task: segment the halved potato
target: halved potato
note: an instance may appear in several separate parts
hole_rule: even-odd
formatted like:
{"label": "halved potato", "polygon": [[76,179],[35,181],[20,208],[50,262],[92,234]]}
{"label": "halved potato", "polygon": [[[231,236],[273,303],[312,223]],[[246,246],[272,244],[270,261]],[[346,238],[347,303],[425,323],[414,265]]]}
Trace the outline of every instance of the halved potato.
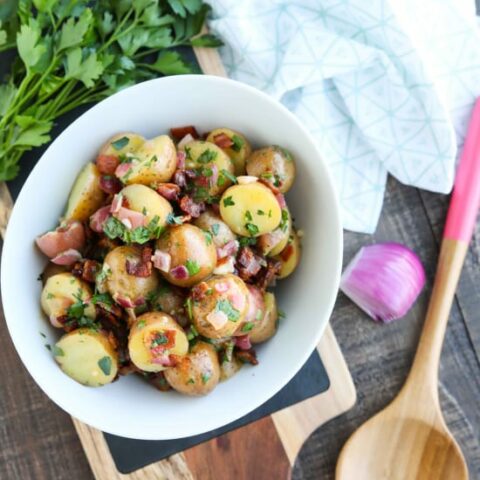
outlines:
{"label": "halved potato", "polygon": [[84,385],[97,387],[110,383],[115,379],[118,371],[118,358],[115,350],[105,334],[101,332],[86,328],[81,328],[66,334],[59,340],[53,348],[53,352],[56,360],[63,372],[79,383]]}
{"label": "halved potato", "polygon": [[229,227],[236,233],[243,236],[257,237],[264,234],[271,232],[277,228],[281,221],[281,208],[275,196],[269,188],[259,182],[235,185],[227,189],[223,194],[220,201],[220,213],[222,218]]}
{"label": "halved potato", "polygon": [[129,209],[146,215],[147,223],[149,223],[156,217],[158,217],[158,226],[165,226],[167,223],[167,218],[173,211],[171,204],[164,198],[152,189],[144,185],[136,184],[132,185],[129,185],[122,189],[121,194],[127,201]]}
{"label": "halved potato", "polygon": [[301,254],[301,247],[299,238],[295,231],[293,231],[290,237],[287,245],[283,251],[275,258],[281,261],[282,265],[277,278],[281,279],[285,278],[291,274],[295,270],[299,263]]}
{"label": "halved potato", "polygon": [[172,177],[176,169],[177,163],[177,155],[176,148],[171,138],[166,135],[162,135],[146,141],[133,153],[131,167],[124,176],[119,178],[127,185],[136,184],[150,185],[156,182],[168,182]]}
{"label": "halved potato", "polygon": [[168,314],[161,312],[149,312],[138,317],[136,321],[132,326],[130,331],[128,344],[129,354],[132,361],[139,369],[149,372],[158,372],[166,369],[172,361],[175,362],[181,357],[187,354],[189,346],[188,340],[181,326]]}
{"label": "halved potato", "polygon": [[292,219],[288,207],[282,208],[281,216],[282,218],[279,226],[274,230],[259,237],[257,244],[262,251],[263,255],[274,256],[278,255],[286,246],[288,242],[292,229]]}
{"label": "halved potato", "polygon": [[245,167],[246,159],[251,155],[251,145],[243,135],[233,130],[226,128],[219,128],[211,131],[207,137],[206,141],[216,144],[219,142],[221,143],[222,136],[225,136],[233,142],[233,145],[229,147],[224,147],[217,145],[229,156],[233,163],[235,168],[234,172],[236,176],[245,175]]}
{"label": "halved potato", "polygon": [[212,167],[216,168],[218,175],[216,182],[205,189],[210,196],[220,195],[226,188],[232,184],[230,178],[234,173],[234,165],[232,161],[224,151],[216,145],[209,142],[199,140],[195,140],[188,143],[182,147],[186,154],[186,167],[190,169],[197,169],[198,172],[209,178],[213,177]]}
{"label": "halved potato", "polygon": [[278,320],[278,313],[275,296],[270,292],[265,292],[264,296],[265,312],[259,322],[257,322],[249,334],[251,343],[255,344],[263,342],[269,339],[276,333]]}
{"label": "halved potato", "polygon": [[99,152],[100,155],[113,155],[118,156],[123,155],[132,154],[138,150],[142,146],[145,141],[144,137],[135,133],[129,132],[123,132],[115,135],[106,142],[102,147]]}
{"label": "halved potato", "polygon": [[[82,300],[86,301],[92,296],[92,292],[88,284],[77,278],[69,272],[55,274],[49,277],[46,281],[41,294],[41,305],[43,310],[54,327],[63,327],[56,319],[65,315],[67,315],[67,311],[70,306]],[[95,319],[96,313],[94,305],[88,304],[83,311],[83,315],[91,319]]]}
{"label": "halved potato", "polygon": [[217,352],[214,347],[207,343],[199,341],[194,345],[189,353],[178,362],[176,366],[167,369],[164,373],[166,379],[172,388],[181,393],[195,396],[208,394],[217,386],[220,376],[220,371]]}
{"label": "halved potato", "polygon": [[100,174],[96,165],[90,162],[80,172],[76,179],[69,196],[66,212],[64,216],[65,220],[73,220],[86,221],[102,204],[105,198],[105,194],[100,187]]}

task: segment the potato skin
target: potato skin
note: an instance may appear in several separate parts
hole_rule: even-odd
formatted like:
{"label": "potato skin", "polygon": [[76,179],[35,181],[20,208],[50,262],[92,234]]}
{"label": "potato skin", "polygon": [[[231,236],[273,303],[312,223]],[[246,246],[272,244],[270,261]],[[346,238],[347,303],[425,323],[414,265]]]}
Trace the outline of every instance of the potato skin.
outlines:
{"label": "potato skin", "polygon": [[[88,284],[77,278],[69,272],[55,274],[49,277],[46,281],[41,294],[41,305],[44,312],[50,319],[53,325],[58,327],[62,326],[54,319],[66,315],[68,307],[77,302],[79,296],[83,300],[87,300],[92,296],[92,292]],[[84,310],[84,316],[95,320],[96,314],[94,305],[87,305]]]}
{"label": "potato skin", "polygon": [[118,358],[115,350],[105,334],[101,332],[86,328],[82,328],[73,331],[62,336],[55,346],[53,352],[56,360],[63,372],[77,382],[87,386],[98,387],[112,382],[117,375],[118,369]]}
{"label": "potato skin", "polygon": [[265,292],[264,297],[264,301],[265,309],[264,314],[260,320],[258,321],[249,334],[251,343],[255,344],[263,342],[271,338],[276,333],[278,320],[278,313],[275,296],[270,292]]}
{"label": "potato skin", "polygon": [[162,282],[162,283],[157,291],[156,297],[152,303],[154,310],[160,311],[171,315],[182,327],[186,327],[189,322],[188,316],[185,307],[185,303],[187,296],[185,291],[166,282]]}
{"label": "potato skin", "polygon": [[152,189],[144,185],[137,184],[127,186],[121,190],[121,193],[128,203],[128,208],[137,212],[142,213],[146,212],[146,219],[149,224],[155,217],[159,217],[158,224],[160,226],[165,226],[167,223],[167,218],[173,211],[171,204],[164,198]]}
{"label": "potato skin", "polygon": [[233,336],[242,336],[247,334],[260,322],[264,315],[265,311],[264,295],[260,289],[256,286],[247,284],[248,294],[248,309],[243,322],[238,327]]}
{"label": "potato skin", "polygon": [[[131,154],[135,152],[142,146],[146,139],[142,136],[132,132],[122,132],[115,135],[108,140],[101,148],[98,155],[112,155],[117,156]],[[125,137],[129,139],[128,143],[124,147],[120,148],[116,148],[111,144]]]}
{"label": "potato skin", "polygon": [[236,240],[236,236],[224,221],[212,209],[208,209],[199,216],[194,222],[195,225],[203,230],[208,231],[212,234],[212,241],[216,247],[222,247],[231,240]]}
{"label": "potato skin", "polygon": [[[217,339],[232,336],[239,327],[245,320],[248,310],[248,306],[249,292],[244,282],[238,277],[232,274],[227,274],[212,277],[205,282],[211,294],[206,295],[200,300],[195,300],[195,292],[192,290],[192,309],[193,323],[198,332],[202,335],[208,338]],[[226,300],[238,313],[238,318],[234,320],[230,319],[220,327],[216,328],[208,318],[209,314],[217,310],[218,306],[225,302]]]}
{"label": "potato skin", "polygon": [[288,207],[282,209],[281,215],[283,216],[279,226],[273,231],[259,237],[257,244],[264,255],[270,256],[272,257],[277,255],[286,247],[292,231],[292,218]]}
{"label": "potato skin", "polygon": [[223,194],[220,201],[220,213],[223,220],[230,228],[236,234],[244,236],[257,237],[275,230],[279,226],[281,219],[281,209],[279,203],[270,189],[259,182],[254,183],[235,185],[227,189]]}
{"label": "potato skin", "polygon": [[205,342],[198,341],[191,349],[189,353],[180,360],[176,366],[166,369],[164,373],[166,379],[172,388],[181,393],[193,396],[199,396],[209,394],[217,385],[220,378],[220,368],[217,353],[213,346]]}
{"label": "potato skin", "polygon": [[166,135],[160,135],[150,140],[146,140],[133,154],[133,163],[131,171],[122,180],[126,185],[137,184],[150,185],[156,182],[168,182],[172,177],[176,169],[177,163],[177,155],[176,148],[171,138]]}
{"label": "potato skin", "polygon": [[282,193],[286,193],[291,187],[295,179],[296,171],[295,163],[291,154],[284,148],[275,145],[266,147],[253,151],[247,160],[246,167],[248,175],[256,176],[270,183]]}
{"label": "potato skin", "polygon": [[212,240],[208,238],[200,228],[190,224],[185,224],[172,227],[156,242],[156,248],[171,255],[171,270],[178,266],[182,265],[187,267],[190,265],[199,271],[185,279],[178,279],[169,272],[161,272],[165,279],[175,285],[182,287],[189,287],[194,285],[209,276],[213,271],[216,265],[217,259],[216,250]]}
{"label": "potato skin", "polygon": [[181,326],[168,314],[161,312],[148,312],[138,317],[132,326],[129,335],[128,346],[130,358],[135,365],[143,371],[152,372],[164,371],[167,367],[159,363],[154,363],[155,355],[149,347],[151,345],[150,340],[156,333],[164,333],[170,331],[175,331],[174,344],[166,349],[162,354],[169,355],[174,355],[177,359],[187,354],[189,345],[188,340]]}
{"label": "potato skin", "polygon": [[96,165],[90,162],[79,173],[73,185],[68,199],[66,211],[64,217],[65,220],[71,220],[86,221],[103,203],[105,198],[105,194],[100,187],[100,173]]}
{"label": "potato skin", "polygon": [[[229,139],[234,139],[234,146],[222,149],[231,159],[234,165],[234,175],[239,176],[245,174],[245,168],[246,160],[250,155],[252,150],[249,142],[241,133],[227,128],[218,128],[211,131],[207,137],[207,142],[215,143],[215,136],[222,134],[226,135]],[[237,145],[241,144],[240,148],[235,146],[235,140]]]}
{"label": "potato skin", "polygon": [[117,302],[121,299],[129,299],[134,303],[140,304],[149,293],[157,289],[159,285],[159,279],[158,274],[154,269],[149,277],[138,277],[128,274],[126,268],[126,261],[140,261],[141,257],[141,248],[134,246],[120,246],[109,252],[105,258],[103,268],[106,273],[105,286],[107,290]]}
{"label": "potato skin", "polygon": [[[207,168],[211,169],[214,165],[216,167],[219,173],[219,180],[213,185],[207,188],[208,194],[212,196],[218,195],[224,191],[232,182],[226,176],[221,173],[224,170],[233,175],[234,173],[234,165],[232,161],[224,151],[216,145],[209,142],[199,140],[195,140],[188,143],[182,147],[186,154],[186,168]],[[203,161],[201,156],[207,153],[209,153],[213,157],[208,161]]]}
{"label": "potato skin", "polygon": [[282,265],[277,278],[282,279],[287,277],[292,274],[297,267],[300,261],[301,253],[301,246],[300,241],[296,232],[292,230],[292,233],[290,237],[287,245],[283,251],[277,256],[275,258],[281,261]]}

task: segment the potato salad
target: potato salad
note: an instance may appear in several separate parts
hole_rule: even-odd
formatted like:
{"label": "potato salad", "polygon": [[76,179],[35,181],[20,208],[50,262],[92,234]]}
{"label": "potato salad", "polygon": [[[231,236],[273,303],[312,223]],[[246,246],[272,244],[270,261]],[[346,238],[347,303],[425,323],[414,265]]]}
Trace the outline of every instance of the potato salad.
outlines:
{"label": "potato salad", "polygon": [[51,349],[56,361],[65,374],[83,385],[100,386],[113,382],[123,375],[137,374],[162,391],[173,389],[185,395],[206,395],[221,381],[229,379],[246,364],[258,365],[254,346],[274,337],[281,316],[273,290],[276,281],[292,274],[300,260],[300,234],[294,229],[292,216],[284,196],[294,184],[296,164],[291,153],[281,146],[271,145],[254,150],[245,136],[228,128],[218,128],[201,136],[193,125],[171,129],[169,134],[149,139],[132,132],[120,133],[109,139],[100,149],[96,158],[84,166],[73,184],[64,214],[56,228],[36,238],[36,245],[49,261],[42,274],[41,308],[52,325],[63,333]]}

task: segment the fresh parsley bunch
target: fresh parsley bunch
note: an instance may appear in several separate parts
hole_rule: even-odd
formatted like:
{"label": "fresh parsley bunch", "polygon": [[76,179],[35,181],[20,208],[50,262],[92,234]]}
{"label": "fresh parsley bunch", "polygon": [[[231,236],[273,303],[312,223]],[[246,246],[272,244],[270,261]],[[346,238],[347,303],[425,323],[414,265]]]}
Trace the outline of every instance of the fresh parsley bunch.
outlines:
{"label": "fresh parsley bunch", "polygon": [[0,51],[16,48],[19,56],[14,60],[10,75],[0,87],[0,181],[13,179],[19,171],[19,160],[24,152],[48,142],[55,118],[81,105],[101,100],[121,89],[141,81],[164,75],[191,73],[193,69],[174,48],[182,46],[197,46],[216,47],[222,43],[210,34],[199,35],[209,7],[200,0],[20,0],[0,5]]}

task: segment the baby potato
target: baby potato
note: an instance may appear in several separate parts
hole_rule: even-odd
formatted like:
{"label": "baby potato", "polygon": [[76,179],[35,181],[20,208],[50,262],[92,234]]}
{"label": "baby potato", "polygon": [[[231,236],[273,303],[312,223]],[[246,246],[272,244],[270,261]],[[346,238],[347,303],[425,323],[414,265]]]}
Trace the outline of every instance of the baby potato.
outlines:
{"label": "baby potato", "polygon": [[220,381],[225,381],[229,379],[237,373],[241,368],[243,364],[233,355],[231,361],[224,359],[220,364]]}
{"label": "baby potato", "polygon": [[231,230],[225,222],[212,210],[208,209],[199,216],[194,222],[195,225],[203,230],[211,232],[213,244],[217,247],[222,247],[229,242],[236,239],[236,235]]}
{"label": "baby potato", "polygon": [[189,321],[185,307],[186,294],[184,290],[171,285],[166,282],[162,282],[162,283],[156,292],[154,298],[151,303],[154,310],[162,311],[172,316],[182,327],[186,327],[188,325]]}
{"label": "baby potato", "polygon": [[281,208],[275,196],[269,188],[259,182],[235,185],[227,189],[223,194],[220,201],[220,211],[221,217],[225,222],[236,234],[244,236],[255,237],[271,232],[277,228],[281,221]]}
{"label": "baby potato", "polygon": [[[251,145],[243,135],[233,130],[226,128],[219,128],[211,131],[207,137],[207,141],[215,144],[221,148],[231,159],[234,165],[234,172],[236,176],[245,175],[245,167],[246,159],[251,155]],[[232,143],[232,146],[221,146],[225,139],[227,143]]]}
{"label": "baby potato", "polygon": [[161,135],[150,140],[145,141],[133,154],[131,167],[123,177],[120,177],[123,182],[128,185],[133,184],[138,184],[149,185],[155,182],[168,182],[172,177],[176,169],[177,163],[177,155],[175,145],[169,136],[165,135]]}
{"label": "baby potato", "polygon": [[263,342],[271,338],[276,333],[278,321],[278,311],[274,294],[270,292],[265,292],[264,297],[265,312],[261,319],[257,322],[249,334],[251,343],[255,344]]}
{"label": "baby potato", "polygon": [[[80,300],[87,300],[92,297],[92,292],[88,284],[77,278],[69,272],[55,274],[49,277],[46,281],[41,294],[41,307],[50,320],[53,326],[62,328],[62,324],[57,321],[57,318],[66,315],[69,307]],[[90,304],[84,307],[83,315],[91,319],[95,319],[96,313],[94,305]]]}
{"label": "baby potato", "polygon": [[218,356],[214,347],[208,343],[199,341],[193,346],[188,354],[180,359],[176,366],[167,369],[164,373],[166,379],[172,388],[181,393],[188,395],[196,396],[205,395],[211,392],[218,384],[220,377],[220,368],[218,360]]}
{"label": "baby potato", "polygon": [[144,137],[135,133],[129,132],[124,132],[115,135],[106,142],[99,151],[99,155],[114,155],[116,156],[132,154],[138,150],[142,146],[145,141]]}
{"label": "baby potato", "polygon": [[275,258],[279,260],[282,264],[281,268],[278,274],[277,278],[281,279],[285,278],[291,274],[295,270],[299,263],[301,254],[301,247],[299,238],[295,231],[293,231],[290,237],[287,245],[283,251]]}
{"label": "baby potato", "polygon": [[172,284],[182,287],[190,287],[209,276],[213,271],[216,265],[217,259],[216,250],[211,238],[205,234],[203,230],[191,224],[183,224],[169,229],[156,243],[156,248],[170,255],[171,261],[171,266],[169,272],[161,272],[164,277]]}
{"label": "baby potato", "polygon": [[115,350],[105,334],[101,332],[86,328],[81,328],[66,334],[57,342],[53,349],[54,356],[56,361],[64,372],[74,380],[83,385],[96,387],[111,383],[117,375],[118,369],[118,361],[117,354]]}
{"label": "baby potato", "polygon": [[167,218],[173,211],[171,204],[164,198],[152,189],[144,185],[137,184],[133,185],[129,185],[124,188],[120,192],[126,200],[128,205],[128,208],[134,211],[145,214],[147,223],[149,223],[156,217],[158,217],[158,226],[165,226],[167,223]]}
{"label": "baby potato", "polygon": [[239,325],[233,336],[242,336],[248,334],[258,323],[263,318],[265,311],[264,295],[258,287],[251,285],[246,285],[248,290],[248,309],[243,323]]}
{"label": "baby potato", "polygon": [[292,219],[288,207],[282,209],[281,214],[281,221],[279,226],[274,230],[259,237],[257,245],[262,251],[263,255],[274,256],[278,255],[286,246],[292,230]]}
{"label": "baby potato", "polygon": [[158,288],[159,284],[158,272],[154,269],[149,277],[138,277],[127,273],[127,262],[137,263],[141,261],[141,248],[134,246],[121,246],[112,250],[106,255],[102,269],[103,275],[105,279],[103,283],[106,289],[117,303],[125,307],[134,307],[143,304],[148,294]]}
{"label": "baby potato", "polygon": [[208,338],[216,339],[233,336],[235,332],[244,322],[249,308],[249,292],[245,284],[239,277],[232,274],[227,274],[212,277],[202,284],[193,288],[191,293],[192,315],[192,321],[195,327],[200,334]]}
{"label": "baby potato", "polygon": [[186,154],[186,168],[193,169],[211,170],[214,165],[218,172],[218,178],[215,184],[211,185],[207,188],[208,194],[212,196],[219,195],[232,183],[229,177],[234,174],[234,164],[227,154],[215,144],[208,142],[199,140],[195,140],[188,143],[182,147]]}
{"label": "baby potato", "polygon": [[247,158],[246,168],[248,175],[259,177],[270,183],[282,193],[287,192],[291,187],[295,178],[295,164],[292,154],[283,148],[275,145],[266,147],[253,151],[251,155]]}
{"label": "baby potato", "polygon": [[100,208],[105,198],[105,194],[100,187],[100,174],[96,165],[90,162],[81,170],[76,179],[69,196],[66,211],[64,217],[65,220],[74,220],[85,221],[96,211]]}
{"label": "baby potato", "polygon": [[129,354],[132,361],[137,367],[144,371],[151,372],[158,372],[163,370],[172,364],[179,360],[179,358],[187,354],[189,346],[187,338],[183,330],[170,315],[162,312],[150,312],[139,316],[131,328],[129,336],[128,345]]}

